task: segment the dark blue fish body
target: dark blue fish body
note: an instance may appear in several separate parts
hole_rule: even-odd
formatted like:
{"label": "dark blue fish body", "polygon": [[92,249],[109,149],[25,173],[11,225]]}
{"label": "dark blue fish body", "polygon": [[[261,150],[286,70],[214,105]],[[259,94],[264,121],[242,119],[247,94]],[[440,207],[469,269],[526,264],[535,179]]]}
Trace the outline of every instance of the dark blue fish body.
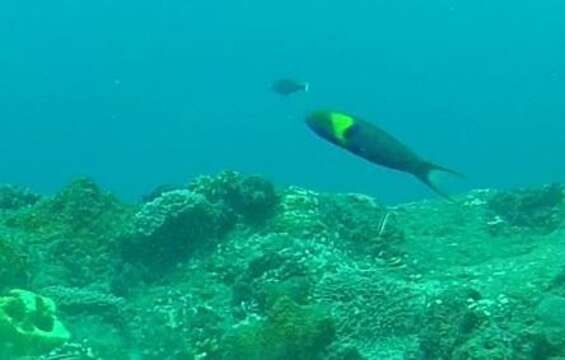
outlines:
{"label": "dark blue fish body", "polygon": [[298,92],[303,91],[307,92],[309,89],[309,84],[306,82],[301,82],[289,79],[280,79],[272,84],[272,90],[277,93],[286,96]]}
{"label": "dark blue fish body", "polygon": [[414,175],[442,197],[450,198],[436,187],[430,178],[430,173],[434,171],[442,171],[457,175],[457,172],[432,163],[423,159],[408,147],[376,125],[354,116],[338,112],[320,111],[312,114],[306,119],[307,124],[317,135],[334,144],[350,152],[375,164]]}

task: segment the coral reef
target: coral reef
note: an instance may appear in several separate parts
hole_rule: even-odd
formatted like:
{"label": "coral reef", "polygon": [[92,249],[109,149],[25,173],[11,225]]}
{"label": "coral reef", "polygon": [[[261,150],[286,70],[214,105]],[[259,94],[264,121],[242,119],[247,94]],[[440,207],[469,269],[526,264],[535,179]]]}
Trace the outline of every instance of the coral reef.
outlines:
{"label": "coral reef", "polygon": [[282,360],[286,359],[307,360],[320,359],[324,349],[334,340],[334,326],[332,318],[320,308],[313,306],[300,306],[287,297],[281,297],[268,312],[265,319],[255,319],[241,325],[226,336],[224,354],[221,358],[225,360]]}
{"label": "coral reef", "polygon": [[102,316],[118,326],[125,324],[125,313],[126,303],[125,299],[106,293],[94,290],[79,288],[71,288],[60,286],[47,287],[42,289],[41,293],[55,301],[60,309],[69,315],[86,314],[97,314]]}
{"label": "coral reef", "polygon": [[291,187],[282,193],[280,202],[277,208],[276,214],[269,224],[269,232],[273,233],[286,234],[299,238],[305,238],[316,237],[320,238],[329,236],[329,230],[323,220],[320,211],[320,195],[312,191],[295,187]]}
{"label": "coral reef", "polygon": [[519,191],[509,192],[502,192],[493,197],[489,202],[488,206],[504,221],[513,226],[524,228],[532,228],[547,233],[553,231],[559,227],[563,220],[563,216],[565,212],[565,188],[558,184],[551,184],[538,189],[523,189]]}
{"label": "coral reef", "polygon": [[64,189],[53,197],[43,199],[30,208],[30,207],[10,218],[8,225],[27,230],[50,235],[55,233],[60,236],[96,236],[115,230],[114,225],[121,220],[122,206],[113,195],[100,189],[93,180],[86,178],[79,178],[74,180]]}
{"label": "coral reef", "polygon": [[152,201],[143,205],[140,210],[136,212],[123,237],[121,247],[125,258],[132,261],[139,261],[155,270],[161,270],[182,260],[196,249],[210,244],[210,242],[222,235],[221,231],[225,229],[225,218],[221,208],[211,203],[201,194],[188,190],[176,190],[164,193],[159,197]]}
{"label": "coral reef", "polygon": [[314,301],[325,305],[331,309],[331,313],[336,320],[338,336],[342,343],[366,356],[370,356],[374,346],[374,340],[401,336],[415,333],[419,327],[421,322],[420,315],[423,311],[424,299],[410,288],[410,284],[401,281],[388,278],[382,268],[358,267],[352,264],[343,265],[336,271],[325,274],[315,286],[313,297]]}
{"label": "coral reef", "polygon": [[25,207],[32,206],[36,203],[41,199],[40,195],[33,192],[29,189],[17,186],[4,184],[6,185],[0,185],[0,210],[17,210]]}
{"label": "coral reef", "polygon": [[23,246],[13,237],[0,235],[0,291],[13,287],[23,286],[27,286],[29,282],[31,274],[31,268],[30,259]]}
{"label": "coral reef", "polygon": [[10,354],[21,355],[40,355],[66,343],[70,338],[70,333],[57,317],[56,305],[51,299],[37,295],[31,292],[22,290],[11,290],[4,296],[0,297],[0,353],[6,354],[9,350]]}
{"label": "coral reef", "polygon": [[225,171],[215,177],[200,177],[195,180],[189,185],[189,189],[197,193],[203,194],[208,200],[214,203],[222,203],[230,209],[234,214],[250,224],[259,224],[263,222],[271,216],[278,202],[279,198],[273,184],[263,178],[256,176],[245,176],[233,171]]}
{"label": "coral reef", "polygon": [[[131,212],[130,207],[119,202],[113,195],[99,187],[93,180],[86,178],[79,178],[74,180],[60,192],[50,197],[44,197],[33,205],[6,213],[1,222],[7,232],[26,244],[33,244],[33,251],[27,251],[30,260],[27,270],[33,277],[32,286],[39,288],[51,285],[60,285],[83,286],[102,277],[110,276],[116,259],[111,253],[116,244],[114,240],[129,217]],[[52,265],[45,268],[44,263]]]}
{"label": "coral reef", "polygon": [[556,184],[523,190],[477,190],[458,196],[453,204],[439,200],[386,206],[363,194],[324,194],[296,187],[276,188],[266,179],[227,171],[214,176],[202,176],[184,186],[162,186],[136,204],[124,204],[86,177],[75,180],[56,195],[43,197],[18,187],[0,186],[0,289],[7,294],[0,297],[0,358],[8,360],[243,360],[487,360],[556,360],[565,358],[565,270],[563,263],[565,236],[563,185]]}
{"label": "coral reef", "polygon": [[450,359],[459,344],[464,343],[481,324],[485,320],[483,316],[470,305],[477,301],[481,300],[481,295],[476,291],[472,289],[460,288],[450,288],[441,294],[430,300],[426,310],[419,335],[422,352],[426,359]]}
{"label": "coral reef", "polygon": [[63,360],[61,359],[70,360],[95,360],[100,359],[90,346],[89,347],[88,342],[78,343],[71,343],[69,342],[55,349],[47,354],[43,355],[35,360]]}
{"label": "coral reef", "polygon": [[349,247],[354,251],[363,254],[369,254],[374,257],[389,259],[395,257],[401,256],[396,245],[403,240],[404,236],[402,229],[397,224],[394,210],[377,203],[375,199],[361,194],[349,194],[343,195],[323,196],[320,202],[320,210],[321,216],[326,226],[336,232],[340,242],[349,243]]}
{"label": "coral reef", "polygon": [[141,199],[142,203],[147,203],[152,201],[162,196],[164,193],[176,190],[182,190],[186,189],[181,186],[168,184],[163,184],[165,185],[160,185],[155,188],[150,192],[147,194],[143,195]]}

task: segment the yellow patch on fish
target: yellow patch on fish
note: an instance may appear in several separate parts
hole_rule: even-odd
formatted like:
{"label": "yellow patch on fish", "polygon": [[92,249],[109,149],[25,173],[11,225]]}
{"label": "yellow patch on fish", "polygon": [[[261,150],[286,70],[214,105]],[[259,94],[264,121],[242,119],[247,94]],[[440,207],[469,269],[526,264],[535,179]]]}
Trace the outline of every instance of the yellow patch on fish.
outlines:
{"label": "yellow patch on fish", "polygon": [[351,116],[345,114],[339,113],[331,113],[331,122],[333,133],[335,137],[341,144],[345,145],[347,144],[347,140],[345,136],[346,133],[349,128],[354,125],[355,121]]}

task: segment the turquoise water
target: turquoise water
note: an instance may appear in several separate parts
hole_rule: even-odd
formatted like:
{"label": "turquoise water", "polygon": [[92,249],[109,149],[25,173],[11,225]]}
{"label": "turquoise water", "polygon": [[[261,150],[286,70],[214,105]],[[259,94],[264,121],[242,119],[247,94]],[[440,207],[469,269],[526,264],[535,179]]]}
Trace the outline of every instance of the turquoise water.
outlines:
{"label": "turquoise water", "polygon": [[[563,99],[565,80],[565,2],[554,0],[528,1],[368,1],[213,1],[191,0],[147,1],[5,0],[0,7],[0,360],[564,360],[565,352],[565,163],[562,159],[565,129]],[[438,186],[450,196],[439,197],[412,176],[370,164],[319,137],[366,157],[374,149],[392,156],[371,159],[399,166],[417,175],[430,166],[371,126],[377,124],[424,158],[467,176],[448,178]],[[283,97],[271,90],[272,81],[286,78],[309,82],[310,90]]]}
{"label": "turquoise water", "polygon": [[[161,183],[184,183],[189,177],[230,169],[263,174],[279,183],[298,184],[321,190],[365,192],[391,202],[429,197],[430,193],[411,178],[371,166],[315,140],[303,125],[304,115],[317,108],[329,108],[352,112],[381,125],[425,156],[467,174],[470,181],[454,184],[453,192],[478,187],[510,187],[564,180],[565,168],[555,155],[561,153],[565,128],[562,95],[565,79],[565,31],[561,22],[565,6],[561,1],[468,2],[456,1],[287,1],[275,4],[261,1],[219,2],[173,0],[162,3],[113,1],[83,2],[4,1],[0,7],[0,25],[2,84],[2,162],[0,182],[24,184],[40,191],[53,192],[77,174],[91,176],[126,199],[135,199]],[[271,80],[288,76],[311,81],[311,93],[280,99],[268,90]]]}

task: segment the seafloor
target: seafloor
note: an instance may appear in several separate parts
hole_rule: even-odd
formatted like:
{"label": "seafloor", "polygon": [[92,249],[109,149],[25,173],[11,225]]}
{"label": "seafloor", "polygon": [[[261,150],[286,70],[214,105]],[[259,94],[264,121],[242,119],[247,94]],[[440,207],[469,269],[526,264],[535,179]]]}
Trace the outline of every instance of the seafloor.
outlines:
{"label": "seafloor", "polygon": [[297,187],[277,188],[266,179],[226,172],[213,177],[201,177],[184,186],[163,186],[136,204],[125,204],[87,178],[77,179],[53,196],[42,196],[20,187],[0,186],[0,360],[79,360],[83,359],[126,360],[316,360],[404,359],[425,360],[522,360],[565,359],[565,186],[556,184],[512,191],[479,190],[457,196],[454,204],[440,199],[386,207],[372,198],[357,194],[321,194]]}

